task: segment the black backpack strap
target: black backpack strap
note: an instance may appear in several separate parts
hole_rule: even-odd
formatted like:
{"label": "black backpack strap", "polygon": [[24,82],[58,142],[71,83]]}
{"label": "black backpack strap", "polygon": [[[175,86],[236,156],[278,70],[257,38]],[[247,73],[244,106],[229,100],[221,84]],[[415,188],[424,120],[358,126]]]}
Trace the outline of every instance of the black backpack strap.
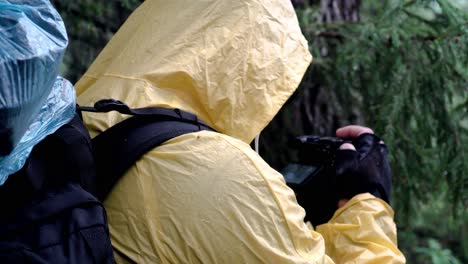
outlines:
{"label": "black backpack strap", "polygon": [[95,159],[97,169],[96,188],[97,190],[96,195],[100,200],[104,200],[114,185],[127,170],[140,158],[147,152],[166,141],[173,138],[185,134],[205,130],[216,131],[199,120],[195,115],[176,109],[170,109],[155,107],[131,109],[122,102],[110,99],[106,99],[96,103],[94,107],[80,107],[81,111],[102,112],[117,111],[124,114],[134,115],[133,116],[113,126],[94,138],[93,140]]}
{"label": "black backpack strap", "polygon": [[91,193],[96,192],[93,188],[93,182],[95,178],[95,167],[93,153],[93,145],[87,129],[83,123],[78,110],[77,111],[76,116],[53,135],[65,143],[65,149],[71,150],[71,154],[68,154],[63,166],[68,166],[63,168],[63,171],[68,171],[71,178],[79,183],[87,191]]}
{"label": "black backpack strap", "polygon": [[131,108],[130,108],[124,103],[120,101],[113,99],[102,99],[95,103],[93,107],[82,106],[78,106],[79,110],[87,112],[97,112],[102,113],[106,112],[115,111],[125,114],[135,116],[144,116],[149,117],[156,118],[160,120],[178,120],[187,123],[191,123],[200,126],[204,129],[215,131],[215,130],[205,123],[198,119],[196,115],[183,111],[179,109],[171,109],[159,107]]}

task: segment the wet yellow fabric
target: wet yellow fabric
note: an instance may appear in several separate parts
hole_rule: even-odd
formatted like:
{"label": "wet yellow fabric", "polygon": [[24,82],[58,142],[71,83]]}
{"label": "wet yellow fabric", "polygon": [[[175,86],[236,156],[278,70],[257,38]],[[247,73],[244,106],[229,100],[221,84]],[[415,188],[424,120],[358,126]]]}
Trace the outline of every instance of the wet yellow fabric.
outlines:
{"label": "wet yellow fabric", "polygon": [[[286,186],[282,176],[270,167],[247,145],[269,122],[296,88],[311,60],[307,44],[299,28],[294,10],[289,0],[198,0],[147,0],[129,18],[77,84],[78,102],[82,105],[91,105],[101,98],[112,98],[124,101],[132,107],[161,106],[181,109],[197,114],[199,118],[217,129],[220,133],[204,131],[180,136],[169,141],[145,154],[118,182],[105,202],[108,215],[112,241],[118,262],[155,263],[334,263],[363,263],[360,259],[367,260],[371,263],[401,263],[405,260],[396,247],[396,234],[392,210],[383,202],[367,194],[357,196],[338,212],[330,223],[322,226],[316,232],[303,222],[304,210],[297,204],[293,191]],[[118,113],[100,114],[86,113],[84,119],[93,137],[127,117]]]}

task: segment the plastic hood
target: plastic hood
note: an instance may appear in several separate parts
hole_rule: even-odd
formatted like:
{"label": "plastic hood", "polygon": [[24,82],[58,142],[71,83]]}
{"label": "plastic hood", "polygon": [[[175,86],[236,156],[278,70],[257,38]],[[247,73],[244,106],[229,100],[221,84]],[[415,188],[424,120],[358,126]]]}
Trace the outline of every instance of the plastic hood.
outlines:
{"label": "plastic hood", "polygon": [[21,139],[30,125],[36,119],[41,107],[45,104],[57,77],[59,67],[68,42],[66,31],[62,19],[49,1],[15,0],[0,0],[0,127],[0,157],[9,154]]}
{"label": "plastic hood", "polygon": [[[110,97],[124,101],[132,107],[159,106],[178,108],[197,114],[200,118],[224,134],[249,142],[266,126],[297,87],[311,59],[307,43],[300,30],[294,10],[289,0],[260,0],[226,1],[205,0],[201,1],[185,0],[147,0],[133,13],[108,44],[76,86],[80,105],[91,105],[99,99]],[[89,128],[97,132],[104,130],[122,119],[120,115],[114,113],[109,115],[91,114],[87,116]]]}
{"label": "plastic hood", "polygon": [[22,168],[35,145],[66,123],[73,117],[75,112],[76,96],[72,85],[67,81],[57,76],[68,41],[65,27],[61,18],[49,1],[23,0],[0,0],[0,163],[0,185],[4,184],[8,177]]}

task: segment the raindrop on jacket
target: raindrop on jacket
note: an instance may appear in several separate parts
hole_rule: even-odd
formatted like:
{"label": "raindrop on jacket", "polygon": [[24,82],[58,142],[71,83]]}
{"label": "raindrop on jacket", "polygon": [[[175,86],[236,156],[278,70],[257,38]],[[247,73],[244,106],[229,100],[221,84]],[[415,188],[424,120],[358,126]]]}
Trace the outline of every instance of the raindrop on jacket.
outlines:
{"label": "raindrop on jacket", "polygon": [[[130,17],[112,39],[76,86],[80,105],[90,105],[102,98],[112,98],[124,101],[132,107],[159,106],[177,108],[197,114],[199,118],[217,129],[220,133],[205,131],[179,136],[148,152],[127,172],[114,188],[105,203],[108,214],[112,241],[118,262],[155,263],[334,263],[402,263],[405,259],[396,246],[396,232],[392,209],[384,202],[368,194],[357,195],[337,212],[330,222],[321,226],[315,231],[303,221],[305,211],[297,204],[293,191],[286,186],[282,176],[270,167],[247,145],[270,121],[297,87],[311,60],[307,43],[300,30],[293,7],[288,0],[197,1],[187,0],[147,0]],[[101,114],[85,114],[85,122],[94,136],[128,117],[117,113]]]}

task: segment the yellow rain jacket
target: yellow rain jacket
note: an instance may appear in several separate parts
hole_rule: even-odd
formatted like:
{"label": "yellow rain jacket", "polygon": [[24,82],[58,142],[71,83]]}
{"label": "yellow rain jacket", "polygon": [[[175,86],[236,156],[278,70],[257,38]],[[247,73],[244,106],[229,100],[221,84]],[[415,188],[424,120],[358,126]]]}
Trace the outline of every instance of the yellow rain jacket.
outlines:
{"label": "yellow rain jacket", "polygon": [[[221,133],[204,131],[180,136],[170,140],[144,155],[123,177],[114,188],[105,203],[108,214],[112,242],[118,262],[159,263],[402,263],[406,260],[396,246],[396,232],[392,210],[385,202],[368,194],[357,195],[337,212],[330,222],[321,226],[315,231],[303,221],[305,212],[297,203],[293,191],[286,186],[282,176],[270,167],[247,145],[271,120],[298,85],[311,60],[307,43],[300,30],[294,10],[289,0],[147,0],[130,17],[102,52],[76,86],[80,105],[91,105],[101,98],[114,98],[125,102],[132,107],[159,106],[177,108],[193,113]],[[85,122],[94,136],[128,117],[114,112],[107,114],[85,113]]]}

